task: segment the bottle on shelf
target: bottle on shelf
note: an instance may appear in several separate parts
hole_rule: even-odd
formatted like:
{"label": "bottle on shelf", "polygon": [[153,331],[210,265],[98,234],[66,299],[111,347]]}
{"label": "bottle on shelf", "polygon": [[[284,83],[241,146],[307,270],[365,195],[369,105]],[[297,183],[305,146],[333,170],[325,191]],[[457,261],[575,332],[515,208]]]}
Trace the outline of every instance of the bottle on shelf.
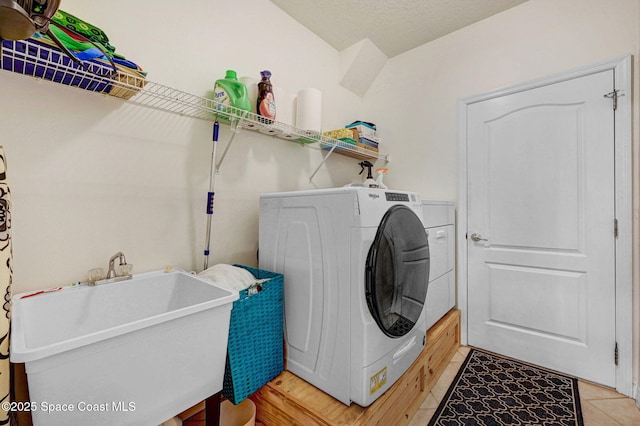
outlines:
{"label": "bottle on shelf", "polygon": [[258,84],[258,94],[256,110],[259,116],[264,117],[261,121],[266,124],[270,124],[276,119],[276,107],[272,84],[270,80],[271,72],[267,70],[261,71],[261,80]]}
{"label": "bottle on shelf", "polygon": [[246,86],[237,79],[237,73],[233,70],[227,70],[225,78],[217,80],[214,87],[214,100],[217,102],[216,109],[227,112],[233,113],[232,109],[227,107],[232,107],[251,112],[251,104]]}

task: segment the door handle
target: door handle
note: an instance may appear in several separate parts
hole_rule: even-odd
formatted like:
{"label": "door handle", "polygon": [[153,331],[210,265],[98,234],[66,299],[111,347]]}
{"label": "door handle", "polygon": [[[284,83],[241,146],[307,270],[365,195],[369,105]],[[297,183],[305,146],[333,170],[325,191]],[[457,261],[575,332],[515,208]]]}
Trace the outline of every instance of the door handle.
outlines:
{"label": "door handle", "polygon": [[481,235],[477,233],[472,233],[470,237],[474,242],[483,241],[489,241],[485,238],[481,238],[483,237]]}

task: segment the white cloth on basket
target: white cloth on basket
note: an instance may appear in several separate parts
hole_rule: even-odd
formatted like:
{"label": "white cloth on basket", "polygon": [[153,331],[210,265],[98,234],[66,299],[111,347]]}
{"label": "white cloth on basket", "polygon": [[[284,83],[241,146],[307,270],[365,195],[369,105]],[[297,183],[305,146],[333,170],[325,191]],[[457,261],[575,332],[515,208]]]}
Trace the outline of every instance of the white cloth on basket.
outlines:
{"label": "white cloth on basket", "polygon": [[258,279],[246,269],[231,265],[225,264],[217,264],[197,274],[198,276],[213,282],[223,287],[231,290],[240,291],[257,284],[267,281],[267,279]]}

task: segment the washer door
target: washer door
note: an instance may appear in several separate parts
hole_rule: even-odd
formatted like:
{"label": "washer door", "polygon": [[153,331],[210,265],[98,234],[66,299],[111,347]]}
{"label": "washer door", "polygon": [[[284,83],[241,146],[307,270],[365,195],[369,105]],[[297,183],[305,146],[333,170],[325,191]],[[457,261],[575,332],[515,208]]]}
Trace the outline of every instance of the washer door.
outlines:
{"label": "washer door", "polygon": [[377,324],[385,334],[391,337],[401,337],[408,333],[414,326],[418,320],[425,304],[427,292],[430,265],[428,240],[424,226],[414,212],[406,206],[397,205],[390,208],[383,217],[367,257],[365,276],[365,291],[368,307]]}

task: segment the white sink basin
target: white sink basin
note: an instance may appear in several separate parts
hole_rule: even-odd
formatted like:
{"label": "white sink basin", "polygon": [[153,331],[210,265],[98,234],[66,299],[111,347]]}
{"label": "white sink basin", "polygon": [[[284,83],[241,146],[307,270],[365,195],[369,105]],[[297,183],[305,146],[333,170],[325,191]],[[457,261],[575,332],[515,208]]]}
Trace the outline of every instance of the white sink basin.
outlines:
{"label": "white sink basin", "polygon": [[28,292],[13,297],[11,348],[11,362],[25,363],[35,426],[78,425],[157,425],[222,389],[231,307],[238,294],[181,271],[168,272],[158,271],[136,275],[130,280],[90,287],[81,285],[22,299]]}

